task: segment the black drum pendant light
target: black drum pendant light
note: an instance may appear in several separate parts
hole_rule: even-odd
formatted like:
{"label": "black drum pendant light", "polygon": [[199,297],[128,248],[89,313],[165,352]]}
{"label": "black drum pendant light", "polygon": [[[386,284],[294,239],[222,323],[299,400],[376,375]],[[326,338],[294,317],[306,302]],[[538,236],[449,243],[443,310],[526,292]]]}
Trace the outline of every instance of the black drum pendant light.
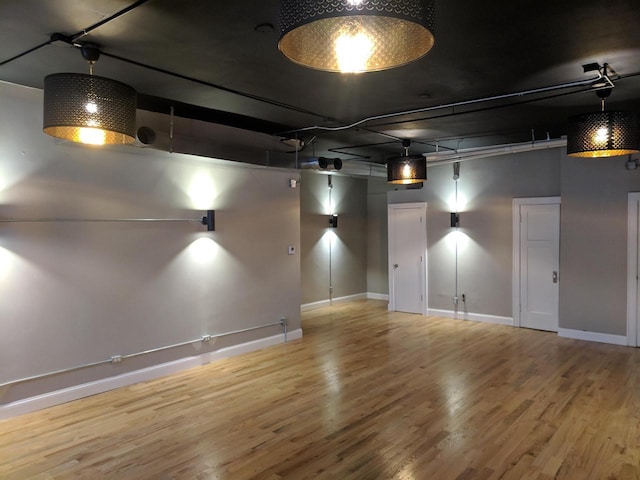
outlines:
{"label": "black drum pendant light", "polygon": [[136,92],[132,87],[114,80],[93,75],[92,67],[99,57],[99,51],[96,47],[82,46],[82,56],[90,63],[90,74],[62,73],[47,76],[44,81],[44,97],[43,130],[46,134],[69,141],[93,145],[116,144],[127,144],[135,141],[136,129]]}
{"label": "black drum pendant light", "polygon": [[633,112],[615,111],[606,111],[604,106],[605,100],[611,93],[611,88],[604,88],[596,92],[601,99],[602,107],[601,111],[574,116],[569,118],[567,137],[567,155],[575,157],[607,157],[627,155],[640,152],[640,131],[637,114]]}
{"label": "black drum pendant light", "polygon": [[404,155],[399,157],[395,157],[387,161],[387,175],[388,183],[397,184],[411,184],[423,182],[427,180],[427,175],[426,158],[422,155],[409,155],[408,151],[410,144],[410,140],[403,140]]}
{"label": "black drum pendant light", "polygon": [[312,68],[333,72],[354,73],[384,70],[404,65],[424,56],[434,45],[435,6],[432,0],[281,0],[281,33],[278,47],[283,54],[295,63]]}

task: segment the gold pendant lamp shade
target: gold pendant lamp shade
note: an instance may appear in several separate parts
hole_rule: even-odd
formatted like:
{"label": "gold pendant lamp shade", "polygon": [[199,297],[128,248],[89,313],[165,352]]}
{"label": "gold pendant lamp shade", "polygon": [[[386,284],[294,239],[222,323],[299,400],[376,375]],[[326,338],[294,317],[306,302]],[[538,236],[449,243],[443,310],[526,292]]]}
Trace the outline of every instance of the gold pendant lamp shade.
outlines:
{"label": "gold pendant lamp shade", "polygon": [[44,88],[43,131],[51,136],[75,142],[94,145],[115,144],[127,144],[135,141],[136,127],[136,92],[132,87],[114,80],[93,75],[72,73],[59,73],[45,77]]}
{"label": "gold pendant lamp shade", "polygon": [[395,184],[411,184],[423,182],[427,180],[427,175],[426,158],[421,155],[409,155],[390,159],[387,163],[387,173],[388,183]]}
{"label": "gold pendant lamp shade", "polygon": [[434,31],[435,11],[434,0],[282,0],[280,13],[281,33],[278,47],[285,56],[294,62],[307,67],[332,72],[355,73],[385,70],[407,64],[424,56],[434,45]]}
{"label": "gold pendant lamp shade", "polygon": [[633,112],[615,111],[601,111],[570,117],[567,136],[567,155],[575,157],[607,157],[627,155],[640,152],[640,129],[637,115]]}

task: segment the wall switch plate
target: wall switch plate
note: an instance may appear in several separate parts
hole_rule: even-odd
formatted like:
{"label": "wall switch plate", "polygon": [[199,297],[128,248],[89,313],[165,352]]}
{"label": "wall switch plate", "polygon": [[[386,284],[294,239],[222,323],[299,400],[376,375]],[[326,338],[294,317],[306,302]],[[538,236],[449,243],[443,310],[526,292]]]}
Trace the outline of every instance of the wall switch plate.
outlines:
{"label": "wall switch plate", "polygon": [[295,246],[291,245],[289,246],[288,247],[288,255],[294,255],[296,253],[296,249]]}

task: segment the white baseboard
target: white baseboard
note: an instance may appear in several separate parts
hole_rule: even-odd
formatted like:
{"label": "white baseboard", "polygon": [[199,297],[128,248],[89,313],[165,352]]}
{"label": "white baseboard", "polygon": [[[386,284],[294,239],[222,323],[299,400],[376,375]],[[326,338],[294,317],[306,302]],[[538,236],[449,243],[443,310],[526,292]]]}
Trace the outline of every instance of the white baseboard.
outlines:
{"label": "white baseboard", "polygon": [[466,320],[487,323],[511,326],[515,325],[512,317],[505,317],[486,314],[481,314],[449,310],[433,309],[429,308],[426,315],[433,316],[438,316],[456,319]]}
{"label": "white baseboard", "polygon": [[389,295],[387,294],[375,293],[371,292],[367,292],[366,294],[366,298],[368,299],[389,301]]}
{"label": "white baseboard", "polygon": [[559,328],[557,334],[561,337],[573,339],[604,343],[627,346],[628,342],[627,336],[607,334],[601,333],[578,330]]}
{"label": "white baseboard", "polygon": [[367,299],[367,293],[360,293],[357,294],[334,298],[331,300],[328,299],[305,304],[301,304],[301,310],[302,312],[316,309],[330,306],[333,304]]}
{"label": "white baseboard", "polygon": [[[231,357],[283,343],[283,335],[279,334],[202,354],[177,360],[114,376],[20,400],[0,406],[0,420],[17,416],[122,387],[162,377],[218,360]],[[302,338],[303,333],[301,328],[287,332],[287,340],[290,341]]]}

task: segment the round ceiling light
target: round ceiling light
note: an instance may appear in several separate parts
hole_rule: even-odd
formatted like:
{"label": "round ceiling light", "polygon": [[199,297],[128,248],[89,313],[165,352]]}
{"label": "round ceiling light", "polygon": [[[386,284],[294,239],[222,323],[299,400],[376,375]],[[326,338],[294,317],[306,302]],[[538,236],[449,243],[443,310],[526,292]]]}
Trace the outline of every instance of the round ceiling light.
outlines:
{"label": "round ceiling light", "polygon": [[435,39],[434,34],[435,9],[433,0],[281,0],[281,33],[278,47],[283,54],[295,63],[312,68],[332,72],[355,73],[385,70],[404,65],[422,57],[433,47]]}

